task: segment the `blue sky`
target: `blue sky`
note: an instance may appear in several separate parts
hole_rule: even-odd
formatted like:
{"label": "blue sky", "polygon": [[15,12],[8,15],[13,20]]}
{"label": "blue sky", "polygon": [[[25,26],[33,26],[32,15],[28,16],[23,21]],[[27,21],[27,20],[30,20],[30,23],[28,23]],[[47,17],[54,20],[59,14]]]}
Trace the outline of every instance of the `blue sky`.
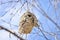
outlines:
{"label": "blue sky", "polygon": [[[37,17],[39,23],[41,23],[40,25],[42,26],[40,28],[42,28],[43,32],[45,35],[49,40],[59,40],[60,39],[60,32],[59,32],[60,30],[56,27],[56,25],[50,20],[46,17],[44,15],[42,15],[43,11],[39,11],[40,10],[39,7],[37,6],[37,4],[46,12],[47,15],[55,22],[60,26],[60,21],[59,20],[60,20],[60,14],[59,13],[60,13],[60,1],[58,0],[59,1],[56,6],[57,8],[56,9],[54,7],[55,4],[53,4],[54,3],[54,0],[50,0],[51,2],[49,2],[49,0],[39,0],[38,1],[36,0],[33,3],[32,0],[28,0],[28,2],[29,2],[35,5],[37,8],[34,7],[35,7],[28,3],[28,8],[27,8],[27,3],[24,4],[24,3],[26,0],[22,0],[18,2],[14,2],[14,1],[17,1],[17,0],[0,0],[0,25],[8,29],[13,30],[14,32],[18,33],[19,20],[20,20],[20,18],[23,15],[24,12],[26,12],[28,9],[29,8],[30,10],[29,11],[32,12]],[[31,33],[27,35],[27,38],[28,40],[46,40],[46,38],[44,37],[44,35],[39,31],[39,29],[37,29],[36,27],[32,29]],[[7,32],[3,30],[0,30],[0,40],[17,40],[17,38],[11,34],[11,38],[9,37],[9,32]],[[22,7],[22,9],[21,9],[21,6],[24,4],[24,6]],[[8,2],[8,1],[13,1],[13,2]],[[24,35],[24,37],[23,38],[25,38],[26,36]],[[44,31],[46,31],[45,33]],[[35,33],[34,35],[33,33]],[[54,34],[56,34],[55,36]],[[36,4],[36,3],[38,3]],[[58,10],[56,11],[56,10]],[[7,2],[7,3],[6,2]],[[2,4],[1,3],[2,3]],[[38,8],[38,9],[37,8]],[[39,10],[38,9],[39,9]],[[48,32],[48,33],[47,33]],[[50,35],[51,34],[51,35]]]}

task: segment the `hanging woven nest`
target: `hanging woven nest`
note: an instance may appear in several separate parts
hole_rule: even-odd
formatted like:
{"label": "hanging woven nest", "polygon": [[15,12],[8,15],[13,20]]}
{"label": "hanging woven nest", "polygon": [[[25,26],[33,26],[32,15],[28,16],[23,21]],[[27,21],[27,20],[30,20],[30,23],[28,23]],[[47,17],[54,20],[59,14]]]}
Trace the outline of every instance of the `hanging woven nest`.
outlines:
{"label": "hanging woven nest", "polygon": [[32,13],[28,11],[26,12],[21,16],[19,24],[19,32],[20,34],[24,33],[22,34],[27,34],[31,32],[33,27],[38,26],[38,25],[37,21],[38,23],[36,16]]}

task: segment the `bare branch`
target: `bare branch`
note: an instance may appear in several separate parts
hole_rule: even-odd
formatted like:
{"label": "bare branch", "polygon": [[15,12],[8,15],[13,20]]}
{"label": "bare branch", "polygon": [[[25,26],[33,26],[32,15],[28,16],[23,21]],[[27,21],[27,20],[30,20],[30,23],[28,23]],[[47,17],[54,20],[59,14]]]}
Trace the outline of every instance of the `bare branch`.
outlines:
{"label": "bare branch", "polygon": [[47,18],[53,23],[54,23],[56,27],[60,30],[60,26],[53,20],[52,19],[52,18],[48,16],[46,12],[37,4],[36,3],[37,7],[34,5],[30,3],[28,4],[30,4],[38,10],[41,14]]}
{"label": "bare branch", "polygon": [[26,0],[21,6],[15,13],[15,14],[12,16],[11,21],[12,19],[20,9],[22,9],[24,5],[26,2]]}
{"label": "bare branch", "polygon": [[0,27],[0,28],[8,32],[9,32],[21,40],[25,40],[23,38],[19,37],[16,33],[11,31],[8,29],[1,26]]}

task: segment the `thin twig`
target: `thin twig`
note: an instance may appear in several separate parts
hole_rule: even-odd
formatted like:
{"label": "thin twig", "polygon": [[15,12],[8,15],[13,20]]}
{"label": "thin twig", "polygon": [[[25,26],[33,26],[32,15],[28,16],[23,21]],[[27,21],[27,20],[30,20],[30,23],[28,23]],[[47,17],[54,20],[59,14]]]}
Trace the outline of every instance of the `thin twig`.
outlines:
{"label": "thin twig", "polygon": [[42,30],[38,27],[38,28],[45,38],[47,40],[49,40],[45,35]]}
{"label": "thin twig", "polygon": [[19,2],[19,0],[17,1],[12,1],[5,2],[3,3],[2,1],[0,5],[8,3]]}

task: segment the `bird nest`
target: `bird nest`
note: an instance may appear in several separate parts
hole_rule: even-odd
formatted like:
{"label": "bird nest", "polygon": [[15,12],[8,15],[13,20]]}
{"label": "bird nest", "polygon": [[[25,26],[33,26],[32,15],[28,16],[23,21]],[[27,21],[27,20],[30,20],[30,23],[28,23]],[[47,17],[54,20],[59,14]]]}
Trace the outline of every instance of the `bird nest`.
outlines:
{"label": "bird nest", "polygon": [[37,24],[38,21],[35,15],[32,13],[28,11],[26,12],[21,16],[19,24],[19,32],[20,34],[24,33],[22,34],[27,34],[31,32],[33,28],[34,27],[38,26],[38,22]]}

